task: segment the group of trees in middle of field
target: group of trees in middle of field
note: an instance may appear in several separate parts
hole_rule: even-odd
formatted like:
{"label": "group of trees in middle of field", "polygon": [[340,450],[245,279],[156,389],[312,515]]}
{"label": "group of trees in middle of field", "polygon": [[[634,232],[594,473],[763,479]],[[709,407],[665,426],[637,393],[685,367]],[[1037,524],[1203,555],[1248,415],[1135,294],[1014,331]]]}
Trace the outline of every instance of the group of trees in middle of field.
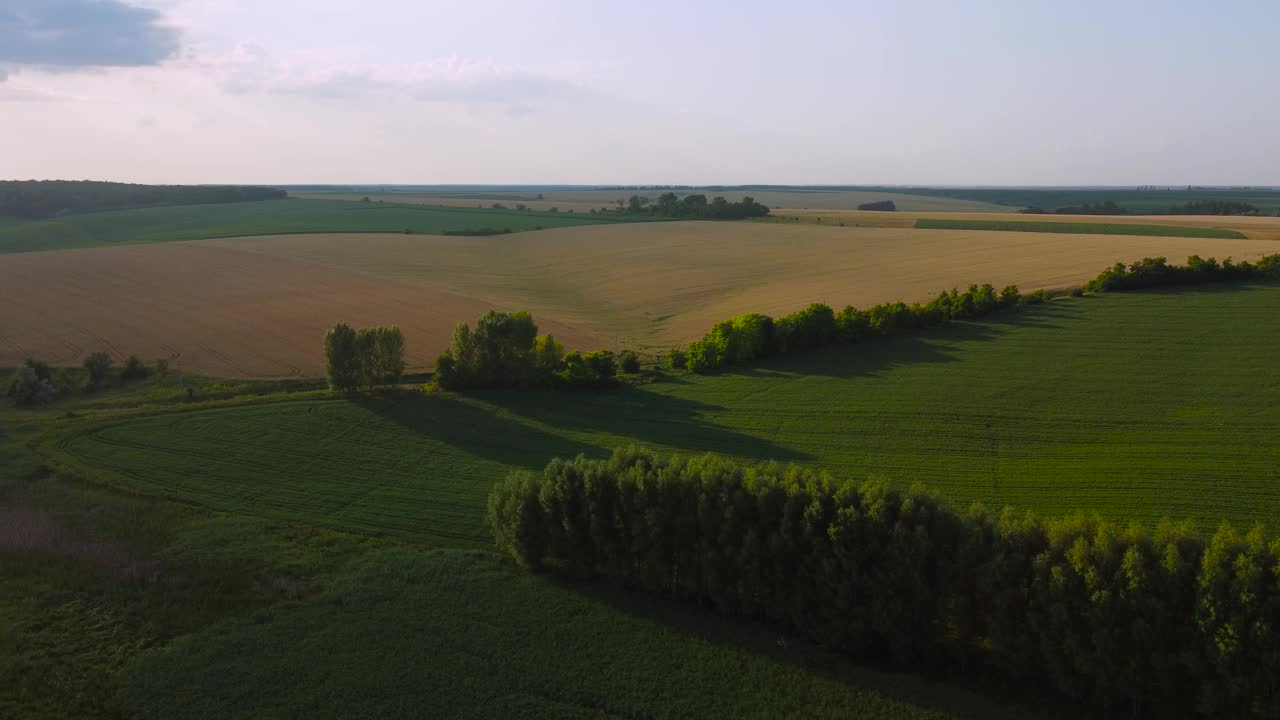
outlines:
{"label": "group of trees in middle of field", "polygon": [[647,196],[632,195],[624,206],[620,206],[619,210],[627,214],[642,214],[661,217],[698,219],[731,220],[764,217],[769,215],[771,209],[748,196],[737,202],[731,202],[719,195],[708,201],[705,194],[691,194],[681,198],[671,191],[659,196],[655,202],[651,202]]}
{"label": "group of trees in middle of field", "polygon": [[404,337],[397,326],[356,328],[340,321],[326,333],[324,340],[325,372],[331,389],[348,392],[382,386],[393,386],[399,384],[404,371]]}
{"label": "group of trees in middle of field", "polygon": [[[612,352],[600,350],[587,352],[573,351],[566,354],[563,346],[550,335],[538,335],[538,327],[528,312],[489,312],[478,321],[474,330],[465,322],[456,326],[451,348],[436,359],[435,380],[439,387],[450,390],[487,388],[572,387],[607,387],[616,383],[618,360]],[[622,359],[630,368],[636,361],[632,352]]]}
{"label": "group of trees in middle of field", "polygon": [[853,343],[880,336],[899,334],[960,319],[973,319],[1022,302],[1035,302],[1045,299],[1043,291],[1024,296],[1011,284],[998,293],[991,284],[971,285],[966,292],[945,291],[925,305],[898,302],[876,305],[864,311],[849,306],[837,313],[828,305],[816,304],[776,320],[764,314],[750,313],[717,323],[702,339],[690,344],[686,350],[674,350],[671,356],[673,366],[682,366],[695,372],[705,372],[779,353],[816,348],[836,343]]}
{"label": "group of trees in middle of field", "polygon": [[1106,716],[1280,718],[1280,542],[1257,529],[1243,536],[1225,524],[1206,541],[1188,525],[1164,521],[1152,531],[1081,516],[1046,521],[1012,510],[956,512],[919,487],[903,493],[879,480],[859,484],[796,466],[744,466],[717,456],[690,457],[626,448],[606,460],[554,460],[539,474],[517,472],[495,488],[489,499],[489,515],[498,546],[526,567],[603,580],[697,603],[725,614],[767,621],[859,658],[887,658],[902,664],[996,672],[1018,683],[1047,684]]}
{"label": "group of trees in middle of field", "polygon": [[896,205],[894,201],[889,200],[862,203],[856,208],[861,211],[896,211]]}

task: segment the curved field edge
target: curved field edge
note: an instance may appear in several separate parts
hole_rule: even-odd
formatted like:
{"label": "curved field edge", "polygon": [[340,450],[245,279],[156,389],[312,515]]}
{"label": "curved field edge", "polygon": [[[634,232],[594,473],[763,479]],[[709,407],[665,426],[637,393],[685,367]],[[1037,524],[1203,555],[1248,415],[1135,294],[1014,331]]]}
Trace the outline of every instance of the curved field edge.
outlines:
{"label": "curved field edge", "polygon": [[1177,237],[1196,237],[1222,239],[1249,239],[1243,233],[1230,229],[1181,225],[1157,225],[1153,224],[1078,222],[978,220],[922,218],[915,221],[913,228],[931,230],[980,230],[1020,232],[1114,235]]}
{"label": "curved field edge", "polygon": [[903,486],[921,480],[959,509],[973,502],[1030,509],[1048,515],[1094,511],[1113,519],[1191,518],[1210,529],[1224,518],[1246,525],[1280,516],[1280,385],[1272,371],[1280,356],[1280,286],[1157,291],[1064,300],[916,335],[786,356],[709,377],[683,375],[607,393],[487,392],[464,396],[408,392],[353,398],[316,398],[87,421],[44,448],[54,462],[68,462],[131,491],[158,493],[213,508],[431,544],[464,547],[489,546],[483,511],[489,488],[513,469],[539,470],[553,456],[601,456],[623,443],[699,454],[708,450],[739,459],[806,463],[855,480],[877,475]]}

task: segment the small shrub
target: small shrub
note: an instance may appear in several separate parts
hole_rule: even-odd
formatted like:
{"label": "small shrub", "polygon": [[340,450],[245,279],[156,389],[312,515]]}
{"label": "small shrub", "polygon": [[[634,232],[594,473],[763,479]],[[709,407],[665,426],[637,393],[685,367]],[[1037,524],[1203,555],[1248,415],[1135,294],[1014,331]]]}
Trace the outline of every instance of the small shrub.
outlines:
{"label": "small shrub", "polygon": [[630,374],[638,373],[640,370],[640,361],[638,356],[635,352],[628,350],[624,350],[618,355],[619,364],[622,372]]}
{"label": "small shrub", "polygon": [[168,374],[169,368],[169,360],[165,358],[160,358],[155,361],[155,370],[158,376],[164,377]]}
{"label": "small shrub", "polygon": [[112,366],[113,362],[109,354],[105,352],[94,352],[85,358],[83,366],[88,375],[87,383],[90,389],[97,388],[104,383]]}
{"label": "small shrub", "polygon": [[1082,287],[1073,287],[1070,291],[1070,296],[1074,298],[1077,297],[1081,297],[1084,295],[1084,291]]}
{"label": "small shrub", "polygon": [[136,355],[130,355],[127,359],[121,375],[121,379],[126,381],[145,378],[148,373],[148,369]]}
{"label": "small shrub", "polygon": [[20,406],[45,406],[52,399],[55,393],[55,388],[47,377],[41,378],[29,360],[28,363],[18,368],[14,375],[8,394],[14,399],[16,404]]}
{"label": "small shrub", "polygon": [[671,368],[681,370],[687,369],[688,365],[688,357],[686,352],[678,348],[673,348],[669,353],[669,360]]}

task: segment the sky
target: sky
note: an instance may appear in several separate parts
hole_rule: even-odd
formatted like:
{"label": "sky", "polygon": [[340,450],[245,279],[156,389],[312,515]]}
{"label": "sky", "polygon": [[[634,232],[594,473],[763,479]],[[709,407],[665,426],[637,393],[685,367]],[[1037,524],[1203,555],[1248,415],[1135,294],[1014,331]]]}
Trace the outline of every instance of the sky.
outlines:
{"label": "sky", "polygon": [[156,183],[391,184],[621,184],[1280,185],[1280,4],[1272,0],[1185,1],[897,0],[683,2],[346,0],[0,0],[0,178],[93,179]]}

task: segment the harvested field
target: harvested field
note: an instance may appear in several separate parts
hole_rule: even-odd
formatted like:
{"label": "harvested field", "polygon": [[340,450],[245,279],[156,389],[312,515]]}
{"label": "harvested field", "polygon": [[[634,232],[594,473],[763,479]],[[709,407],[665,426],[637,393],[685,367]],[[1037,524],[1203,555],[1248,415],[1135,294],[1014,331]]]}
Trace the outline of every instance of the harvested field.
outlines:
{"label": "harvested field", "polygon": [[1157,254],[1180,260],[1191,254],[1249,259],[1280,250],[1280,245],[1269,241],[812,226],[807,224],[681,222],[592,226],[477,238],[375,234],[339,234],[270,236],[10,255],[0,260],[0,301],[5,303],[6,321],[0,329],[0,366],[14,365],[30,355],[57,364],[77,364],[86,353],[105,348],[116,356],[171,357],[177,369],[221,376],[264,377],[320,374],[320,337],[337,319],[356,324],[399,324],[406,333],[411,368],[424,368],[447,345],[454,325],[493,309],[532,311],[542,328],[572,347],[662,349],[697,338],[714,322],[747,311],[784,314],[814,302],[863,305],[897,299],[920,301],[943,289],[975,282],[1014,283],[1027,290],[1077,285],[1112,263]]}
{"label": "harvested field", "polygon": [[921,220],[937,220],[951,222],[982,222],[987,223],[1028,222],[1079,223],[1114,225],[1153,225],[1195,228],[1213,228],[1236,231],[1251,239],[1280,241],[1280,217],[1257,216],[1151,215],[1142,216],[1086,215],[1030,215],[1014,213],[951,213],[855,211],[780,208],[774,211],[774,215],[758,222],[782,224],[813,224],[841,227],[867,227],[912,228]]}
{"label": "harvested field", "polygon": [[[411,367],[427,367],[450,335],[458,320],[476,317],[490,308],[484,301],[431,288],[384,282],[351,272],[195,243],[159,244],[11,255],[0,262],[0,300],[5,308],[5,322],[0,328],[0,366],[12,366],[31,356],[58,365],[77,365],[89,351],[108,350],[119,364],[130,353],[149,361],[168,357],[173,370],[229,377],[272,377],[321,374],[320,345],[325,329],[340,319],[357,325],[400,324],[408,338],[408,360]],[[545,318],[542,325],[571,343],[595,344],[596,339]]]}

